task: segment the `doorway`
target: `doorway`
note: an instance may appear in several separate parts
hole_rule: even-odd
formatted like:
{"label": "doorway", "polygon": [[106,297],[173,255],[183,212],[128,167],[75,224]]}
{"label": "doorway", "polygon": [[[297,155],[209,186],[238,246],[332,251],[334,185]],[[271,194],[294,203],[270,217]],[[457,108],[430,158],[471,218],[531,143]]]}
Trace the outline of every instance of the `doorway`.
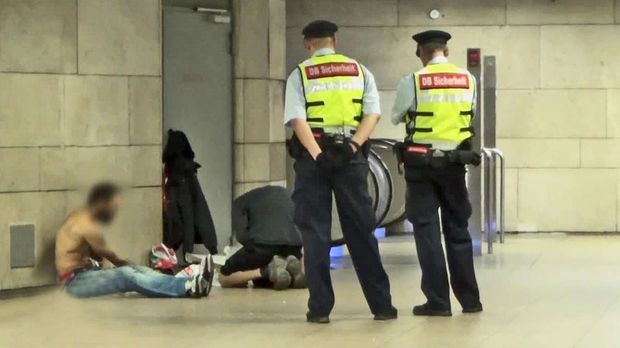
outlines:
{"label": "doorway", "polygon": [[201,12],[191,8],[163,6],[163,121],[164,141],[169,128],[183,131],[187,136],[196,155],[195,161],[203,167],[198,170],[198,178],[205,196],[210,207],[218,237],[219,249],[223,248],[231,234],[231,206],[233,194],[233,129],[232,101],[233,97],[232,84],[232,56],[230,52],[231,26],[227,9],[223,9],[219,12]]}

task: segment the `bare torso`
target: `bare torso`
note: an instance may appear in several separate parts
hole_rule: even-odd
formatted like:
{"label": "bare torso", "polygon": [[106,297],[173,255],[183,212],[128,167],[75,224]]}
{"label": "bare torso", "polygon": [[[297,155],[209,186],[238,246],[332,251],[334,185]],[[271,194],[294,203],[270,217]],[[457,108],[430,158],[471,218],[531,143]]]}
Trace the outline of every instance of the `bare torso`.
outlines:
{"label": "bare torso", "polygon": [[93,231],[96,227],[89,214],[84,210],[73,212],[66,220],[57,234],[56,239],[55,261],[58,274],[63,275],[91,264],[91,258],[96,259],[98,258],[92,251],[84,236],[87,231]]}

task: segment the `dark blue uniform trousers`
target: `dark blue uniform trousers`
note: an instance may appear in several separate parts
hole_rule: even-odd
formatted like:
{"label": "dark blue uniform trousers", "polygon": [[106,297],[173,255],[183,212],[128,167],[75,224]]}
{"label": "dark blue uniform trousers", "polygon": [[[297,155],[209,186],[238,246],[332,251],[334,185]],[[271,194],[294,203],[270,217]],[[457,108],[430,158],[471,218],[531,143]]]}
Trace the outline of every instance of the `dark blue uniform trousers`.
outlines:
{"label": "dark blue uniform trousers", "polygon": [[[406,174],[408,185],[406,208],[408,218],[413,224],[417,252],[422,272],[422,290],[431,306],[437,309],[451,309],[450,304],[448,274],[441,241],[441,226],[443,230],[451,284],[456,297],[463,308],[473,308],[480,303],[478,286],[476,280],[473,262],[472,240],[468,231],[468,220],[472,212],[465,181],[466,168],[462,165],[449,165],[442,168],[425,167],[421,168],[406,168]],[[437,208],[441,208],[441,225],[439,215]]]}
{"label": "dark blue uniform trousers", "polygon": [[310,294],[308,305],[310,312],[316,315],[329,315],[335,303],[330,273],[330,262],[332,203],[332,192],[334,193],[344,238],[349,251],[366,300],[373,314],[382,313],[391,308],[391,300],[389,279],[382,265],[377,241],[372,233],[376,226],[375,215],[367,187],[368,163],[366,158],[360,153],[347,165],[328,176],[323,175],[317,169],[314,161],[307,153],[295,162],[296,179],[293,197],[295,204],[295,222],[301,232],[303,241],[305,270]]}

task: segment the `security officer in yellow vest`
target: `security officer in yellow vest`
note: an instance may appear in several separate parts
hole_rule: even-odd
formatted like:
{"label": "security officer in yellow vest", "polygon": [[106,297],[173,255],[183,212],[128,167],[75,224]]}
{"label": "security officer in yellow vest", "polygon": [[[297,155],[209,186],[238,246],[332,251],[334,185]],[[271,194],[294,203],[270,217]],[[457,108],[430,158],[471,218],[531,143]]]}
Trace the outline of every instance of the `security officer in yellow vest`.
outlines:
{"label": "security officer in yellow vest", "polygon": [[[432,30],[412,35],[417,44],[417,54],[425,68],[403,78],[400,82],[392,112],[392,123],[406,122],[407,136],[401,152],[405,166],[407,185],[407,217],[413,224],[417,252],[422,272],[422,290],[427,299],[425,304],[414,307],[412,314],[426,316],[451,316],[448,276],[442,247],[440,225],[443,229],[451,286],[465,313],[474,313],[482,311],[473,263],[472,241],[468,231],[468,221],[471,211],[465,179],[465,164],[480,165],[480,155],[472,151],[470,139],[474,136],[471,122],[475,105],[475,80],[468,71],[449,63],[447,43],[451,36],[448,32]],[[438,209],[441,208],[441,225]]]}
{"label": "security officer in yellow vest", "polygon": [[381,262],[377,241],[372,233],[377,225],[367,186],[368,164],[367,160],[368,148],[366,141],[380,118],[379,98],[373,75],[355,60],[335,53],[337,25],[328,21],[318,20],[307,25],[302,31],[305,47],[311,57],[300,64],[290,75],[287,81],[285,105],[285,124],[293,128],[295,136],[288,142],[290,155],[295,159],[296,182],[293,197],[296,207],[294,220],[302,234],[305,268],[310,296],[308,303],[307,322],[327,323],[335,301],[330,274],[330,263],[332,204],[332,192],[334,193],[344,237],[364,294],[375,320],[397,319],[397,310],[392,306],[389,280]]}

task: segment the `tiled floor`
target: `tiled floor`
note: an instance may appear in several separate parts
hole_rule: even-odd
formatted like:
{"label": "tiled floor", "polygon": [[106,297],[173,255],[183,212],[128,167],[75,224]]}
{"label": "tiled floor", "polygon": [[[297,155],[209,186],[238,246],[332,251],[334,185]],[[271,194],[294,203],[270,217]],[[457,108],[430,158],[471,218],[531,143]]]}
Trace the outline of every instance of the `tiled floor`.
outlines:
{"label": "tiled floor", "polygon": [[294,347],[494,347],[620,347],[620,236],[570,236],[553,234],[508,236],[506,244],[496,246],[495,255],[485,255],[475,260],[486,312],[479,315],[461,315],[454,301],[454,316],[450,318],[418,318],[411,315],[411,306],[424,301],[418,286],[420,275],[411,239],[389,239],[381,244],[387,269],[391,277],[394,301],[400,312],[400,319],[390,322],[372,322],[349,262],[344,262],[345,268],[333,272],[338,301],[329,326],[308,325],[304,320],[306,291],[289,291],[278,293],[267,290],[240,289],[230,290],[215,289],[210,298],[202,300],[184,300],[146,299],[135,296],[110,297],[92,300],[71,300],[55,288],[0,296],[0,347]]}

